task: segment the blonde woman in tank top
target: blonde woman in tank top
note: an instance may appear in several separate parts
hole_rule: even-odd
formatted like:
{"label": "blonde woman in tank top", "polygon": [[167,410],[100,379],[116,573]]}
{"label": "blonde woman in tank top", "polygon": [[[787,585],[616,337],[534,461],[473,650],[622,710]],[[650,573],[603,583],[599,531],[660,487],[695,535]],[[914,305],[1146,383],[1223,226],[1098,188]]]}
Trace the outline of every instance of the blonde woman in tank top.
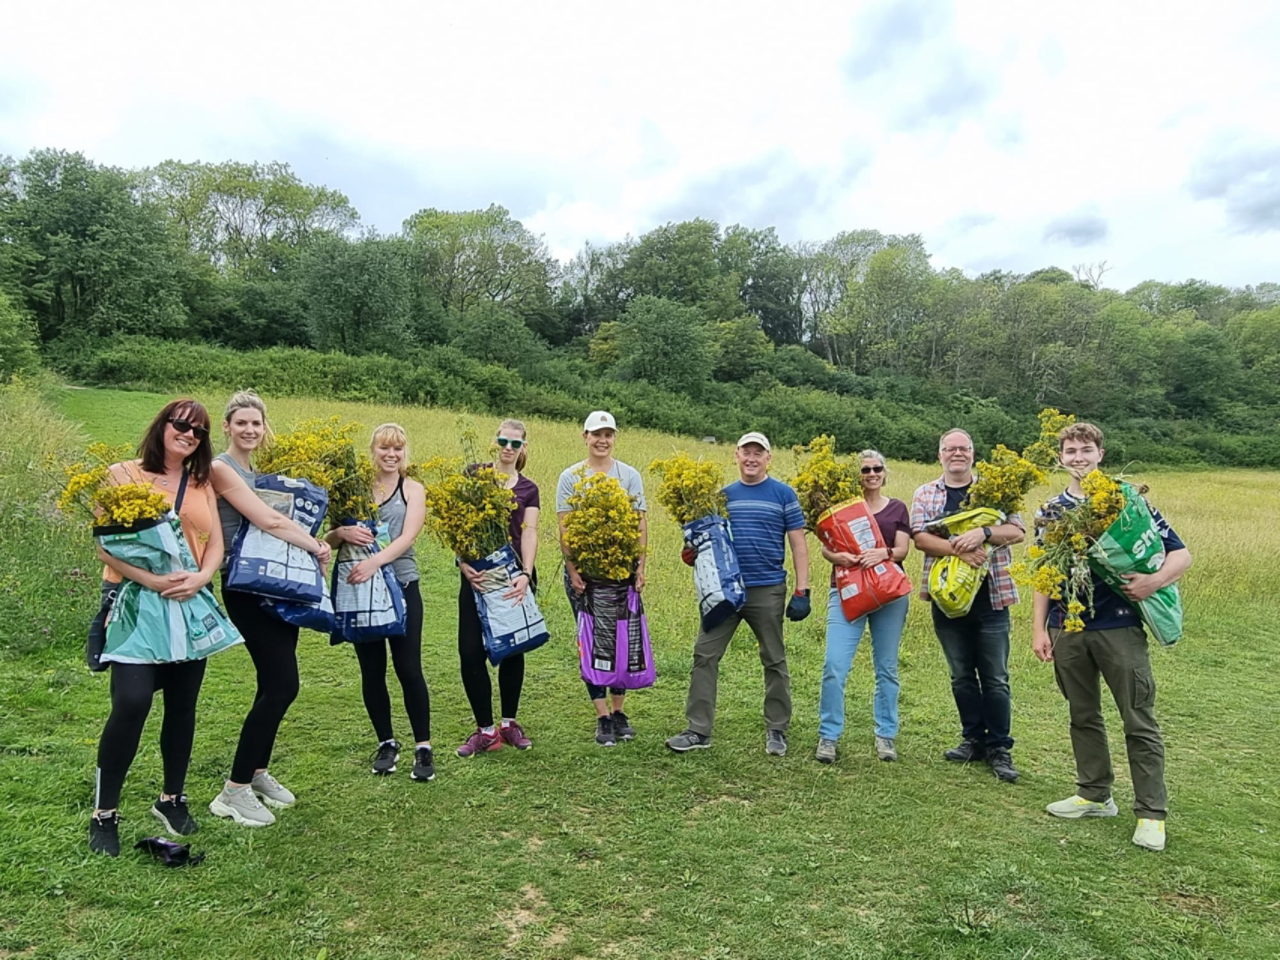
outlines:
{"label": "blonde woman in tank top", "polygon": [[253,453],[271,436],[264,403],[252,390],[235,393],[226,406],[222,428],[228,440],[228,449],[213,460],[211,474],[226,551],[222,572],[224,587],[222,596],[228,615],[241,633],[254,666],[257,692],[242,727],[228,781],[209,806],[210,812],[245,826],[272,825],[276,817],[267,807],[282,809],[296,802],[294,794],[267,772],[281,720],[299,692],[299,673],[296,653],[300,629],[268,613],[258,595],[225,589],[227,564],[239,525],[249,523],[316,556],[323,570],[332,552],[328,542],[318,540],[296,522],[271,509],[254,492]]}
{"label": "blonde woman in tank top", "polygon": [[[394,737],[386,675],[388,647],[402,691],[404,704],[416,742],[411,779],[428,782],[435,776],[430,734],[430,697],[421,662],[422,604],[414,543],[425,523],[425,492],[422,484],[404,475],[409,462],[408,438],[403,426],[388,422],[374,429],[369,449],[375,472],[373,486],[374,502],[379,506],[379,524],[385,524],[391,542],[353,567],[347,580],[358,584],[380,574],[380,568],[389,564],[403,591],[406,610],[405,635],[354,643],[360,670],[364,703],[379,742],[371,770],[376,776],[395,773],[401,744]],[[326,536],[334,547],[344,542],[365,547],[374,543],[375,537],[365,525],[339,525]]]}

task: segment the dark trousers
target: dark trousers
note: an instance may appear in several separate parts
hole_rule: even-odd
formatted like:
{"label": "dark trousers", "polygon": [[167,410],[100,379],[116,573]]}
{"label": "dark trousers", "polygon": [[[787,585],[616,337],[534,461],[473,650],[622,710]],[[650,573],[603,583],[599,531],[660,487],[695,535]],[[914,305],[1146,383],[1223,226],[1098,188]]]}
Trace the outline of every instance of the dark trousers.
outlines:
{"label": "dark trousers", "polygon": [[1010,643],[1010,622],[1008,609],[994,610],[984,597],[979,597],[973,609],[965,616],[953,619],[946,617],[936,605],[931,605],[934,628],[948,663],[953,695],[958,711],[964,739],[976,742],[987,749],[1010,749],[1015,742],[1011,736],[1011,699],[1008,670]]}
{"label": "dark trousers", "polygon": [[1101,705],[1100,676],[1110,690],[1124,725],[1126,748],[1134,790],[1134,812],[1139,818],[1165,819],[1167,812],[1167,793],[1164,776],[1165,753],[1161,732],[1154,714],[1156,686],[1149,659],[1147,639],[1142,626],[1072,633],[1052,630],[1055,675],[1059,688],[1069,704],[1071,740],[1077,767],[1078,795],[1100,803],[1110,798],[1114,777]]}
{"label": "dark trousers", "polygon": [[95,806],[99,809],[117,808],[125,777],[135,756],[155,692],[162,691],[164,710],[160,739],[164,773],[163,790],[165,794],[182,795],[193,743],[197,700],[207,663],[202,659],[168,664],[132,664],[112,663],[110,685],[112,708],[99,741]]}
{"label": "dark trousers", "polygon": [[379,741],[393,740],[390,697],[386,681],[387,653],[389,647],[395,672],[402,689],[404,706],[416,741],[430,740],[430,709],[429,692],[421,666],[421,643],[423,608],[418,580],[402,585],[407,613],[406,634],[401,637],[393,637],[354,644],[361,674],[363,700]]}
{"label": "dark trousers", "polygon": [[[492,690],[481,624],[476,604],[475,591],[465,577],[460,575],[461,582],[458,600],[458,648],[463,686],[478,727],[488,727],[494,724],[492,705]],[[503,659],[497,669],[502,718],[516,719],[525,673],[525,659],[523,654],[514,654]],[[536,574],[531,579],[531,587],[536,581]]]}
{"label": "dark trousers", "polygon": [[[583,610],[583,596],[574,592],[566,567],[564,574],[564,588],[574,615],[575,630],[578,616]],[[619,687],[610,687],[606,690],[604,686],[597,685],[583,679],[590,699],[594,701],[604,699],[607,693],[622,697],[626,693],[626,689]]]}
{"label": "dark trousers", "polygon": [[235,783],[249,783],[256,771],[268,767],[280,725],[288,709],[298,695],[300,683],[296,652],[300,629],[269,614],[257,595],[223,589],[223,600],[228,616],[241,633],[255,669],[257,688],[255,698],[243,724],[229,779]]}

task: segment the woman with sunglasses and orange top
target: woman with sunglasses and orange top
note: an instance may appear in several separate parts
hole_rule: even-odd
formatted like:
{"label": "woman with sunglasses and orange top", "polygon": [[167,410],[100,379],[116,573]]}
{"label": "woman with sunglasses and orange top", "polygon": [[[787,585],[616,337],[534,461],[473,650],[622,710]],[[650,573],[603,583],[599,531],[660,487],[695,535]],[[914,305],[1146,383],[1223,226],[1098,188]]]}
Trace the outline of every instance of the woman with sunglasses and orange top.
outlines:
{"label": "woman with sunglasses and orange top", "polygon": [[[524,654],[514,654],[503,659],[497,668],[501,713],[500,724],[495,726],[492,705],[492,689],[473,584],[481,585],[481,575],[467,563],[460,562],[461,579],[458,603],[458,643],[462,681],[476,721],[476,730],[456,751],[460,758],[497,750],[505,743],[518,749],[528,749],[532,744],[516,720],[525,672]],[[527,589],[536,589],[537,522],[540,511],[540,493],[536,484],[521,473],[527,461],[528,451],[527,431],[521,420],[507,419],[500,424],[494,441],[497,457],[492,466],[506,478],[506,487],[512,491],[516,504],[509,518],[510,542],[525,572],[514,579],[511,599],[521,602]]]}
{"label": "woman with sunglasses and orange top", "polygon": [[[837,743],[844,726],[846,680],[864,630],[869,626],[872,640],[875,687],[873,710],[876,753],[882,761],[897,760],[895,740],[898,730],[898,653],[909,604],[909,595],[897,599],[850,623],[844,616],[833,570],[828,608],[825,660],[820,699],[820,725],[816,759],[823,763],[834,763]],[[904,501],[883,496],[887,473],[885,457],[877,451],[870,449],[861,452],[861,479],[865,504],[878,526],[885,547],[853,554],[822,549],[822,556],[834,565],[871,567],[889,560],[901,566],[911,547],[909,511]]]}
{"label": "woman with sunglasses and orange top", "polygon": [[[151,811],[172,835],[194,834],[199,827],[189,812],[183,790],[194,738],[196,704],[205,671],[205,659],[165,663],[111,663],[111,710],[98,743],[95,809],[90,821],[89,846],[93,852],[119,856],[117,808],[126,775],[134,759],[156,690],[163,690],[164,716],[159,740],[164,773],[162,791]],[[139,459],[110,466],[111,481],[118,484],[149,484],[176,509],[183,534],[199,570],[160,575],[112,557],[99,547],[98,554],[104,565],[104,597],[126,578],[171,600],[188,601],[210,582],[221,563],[224,550],[211,475],[212,449],[209,434],[210,421],[204,406],[187,399],[169,402],[152,421],[139,446]]]}

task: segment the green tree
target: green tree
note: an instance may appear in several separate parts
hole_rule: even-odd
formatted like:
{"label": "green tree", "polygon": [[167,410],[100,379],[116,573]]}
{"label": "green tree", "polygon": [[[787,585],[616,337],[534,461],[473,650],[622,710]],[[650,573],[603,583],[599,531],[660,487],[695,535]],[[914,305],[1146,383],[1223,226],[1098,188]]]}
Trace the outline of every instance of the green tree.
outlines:
{"label": "green tree", "polygon": [[697,309],[657,297],[641,296],[630,302],[620,321],[617,338],[619,361],[615,370],[621,378],[642,380],[666,389],[696,396],[711,378],[714,360],[714,345],[711,332]]}
{"label": "green tree", "polygon": [[471,357],[486,363],[494,363],[515,368],[519,368],[546,356],[546,347],[521,319],[497,304],[480,303],[460,318],[459,331],[451,343]]}
{"label": "green tree", "polygon": [[356,354],[375,352],[400,352],[413,342],[410,326],[414,301],[407,244],[399,238],[384,238],[371,231],[355,242],[331,235],[320,235],[306,248],[300,266],[303,294],[314,347]]}
{"label": "green tree", "polygon": [[799,344],[804,334],[801,304],[801,289],[803,274],[803,260],[795,251],[782,244],[773,228],[754,230],[736,224],[726,229],[716,252],[722,275],[737,279],[737,294],[742,306],[760,319],[762,332],[775,344]]}
{"label": "green tree", "polygon": [[775,344],[764,333],[760,320],[752,316],[718,323],[714,327],[715,359],[713,371],[715,379],[728,382],[746,381],[756,374],[770,369]]}
{"label": "green tree", "polygon": [[36,368],[40,362],[36,346],[36,331],[33,323],[19,312],[4,292],[0,289],[0,383],[6,383],[17,373]]}

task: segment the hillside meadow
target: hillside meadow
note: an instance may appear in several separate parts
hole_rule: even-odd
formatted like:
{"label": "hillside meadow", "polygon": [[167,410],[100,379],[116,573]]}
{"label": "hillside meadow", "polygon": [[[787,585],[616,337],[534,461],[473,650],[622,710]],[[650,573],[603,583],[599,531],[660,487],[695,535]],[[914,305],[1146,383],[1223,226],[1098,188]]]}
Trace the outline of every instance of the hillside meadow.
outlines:
{"label": "hillside meadow", "polygon": [[[945,667],[924,604],[914,603],[902,646],[900,763],[879,763],[872,749],[870,649],[856,659],[839,762],[828,768],[813,762],[826,607],[818,589],[814,617],[786,627],[795,711],[787,758],[765,756],[760,664],[745,626],[723,661],[714,748],[679,757],[661,743],[680,729],[697,611],[676,525],[651,501],[648,611],[660,678],[627,700],[638,740],[607,751],[596,746],[559,571],[551,497],[559,470],[582,457],[581,433],[571,424],[530,421],[530,474],[545,495],[539,568],[552,642],[530,657],[520,718],[536,746],[460,761],[452,751],[473,727],[459,679],[455,637],[457,581],[450,557],[424,537],[418,546],[426,611],[423,660],[431,692],[438,779],[429,785],[367,772],[375,741],[364,713],[353,652],[306,633],[301,646],[302,692],[283,725],[271,770],[300,797],[273,827],[253,832],[213,818],[206,809],[226,774],[254,681],[247,652],[235,648],[210,660],[187,788],[207,860],[197,868],[167,872],[126,847],[158,830],[147,810],[159,787],[156,707],[122,797],[121,859],[92,858],[85,845],[97,738],[108,710],[108,678],[83,669],[83,630],[96,600],[90,538],[49,521],[44,455],[95,440],[132,442],[167,396],[45,387],[0,392],[0,837],[0,958],[232,957],[319,958],[484,957],[770,958],[783,957],[1138,958],[1275,957],[1280,939],[1280,778],[1275,769],[1280,515],[1274,472],[1136,473],[1194,552],[1197,563],[1184,582],[1188,632],[1175,648],[1153,650],[1171,793],[1168,851],[1155,855],[1131,846],[1130,788],[1117,716],[1109,709],[1120,818],[1072,823],[1052,820],[1042,807],[1074,790],[1066,711],[1049,668],[1030,654],[1029,602],[1016,608],[1011,664],[1018,784],[999,784],[985,766],[956,767],[940,757],[959,735]],[[430,409],[267,398],[277,429],[305,417],[337,415],[369,426],[392,419],[409,429],[414,459],[456,451],[466,425],[488,433],[497,419]],[[639,468],[679,447],[718,460],[732,478],[732,441],[711,446],[622,425],[616,454]],[[890,494],[905,499],[937,466],[897,462],[890,449]],[[811,537],[813,584],[828,575]],[[779,450],[772,472],[785,479],[793,458]],[[224,394],[200,396],[219,420]],[[398,736],[409,735],[393,684]],[[907,571],[918,582],[921,559],[913,553]]]}

